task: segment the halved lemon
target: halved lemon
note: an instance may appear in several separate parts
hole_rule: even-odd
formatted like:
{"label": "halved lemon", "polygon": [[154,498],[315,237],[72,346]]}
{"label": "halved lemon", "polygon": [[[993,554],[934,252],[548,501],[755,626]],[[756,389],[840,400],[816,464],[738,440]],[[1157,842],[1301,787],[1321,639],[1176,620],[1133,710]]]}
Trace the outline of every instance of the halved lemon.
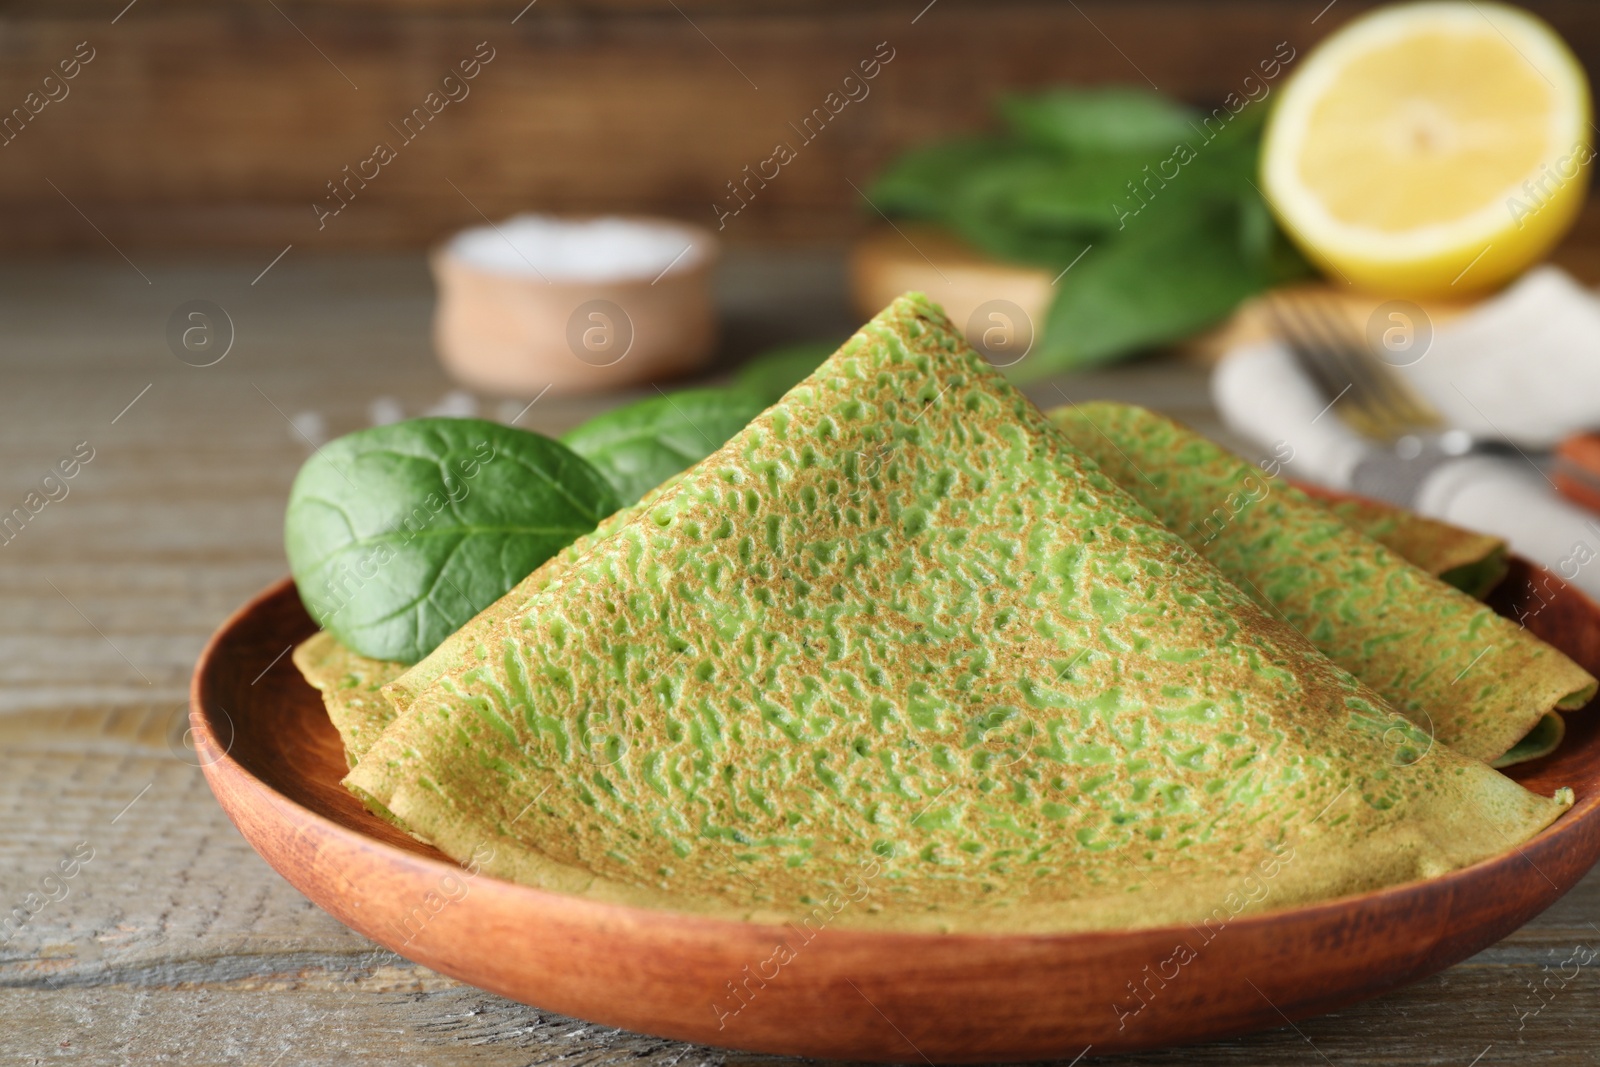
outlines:
{"label": "halved lemon", "polygon": [[1262,190],[1289,235],[1332,279],[1398,296],[1463,295],[1495,286],[1539,260],[1571,225],[1584,199],[1593,149],[1588,82],[1580,64],[1551,26],[1518,8],[1490,2],[1426,2],[1386,7],[1351,21],[1309,52],[1283,89],[1268,122],[1261,159]]}

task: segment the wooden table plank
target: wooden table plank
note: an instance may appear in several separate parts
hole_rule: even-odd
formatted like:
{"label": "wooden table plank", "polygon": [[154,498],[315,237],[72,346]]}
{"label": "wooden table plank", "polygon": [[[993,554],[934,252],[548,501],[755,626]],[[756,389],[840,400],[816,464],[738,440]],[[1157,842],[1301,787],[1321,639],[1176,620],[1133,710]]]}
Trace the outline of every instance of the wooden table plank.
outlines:
{"label": "wooden table plank", "polygon": [[[0,552],[0,921],[16,905],[29,915],[19,929],[0,928],[0,1063],[347,1064],[731,1064],[784,1062],[615,1032],[505,1001],[420,968],[366,941],[308,903],[253,853],[215,805],[182,740],[186,676],[205,637],[240,601],[285,571],[279,532],[287,485],[310,449],[289,420],[336,435],[366,424],[371,403],[386,396],[416,415],[452,390],[428,353],[428,278],[417,258],[282,262],[255,288],[259,262],[139,264],[151,283],[122,261],[1,267],[0,511],[17,504],[46,468],[82,440],[93,443],[95,459]],[[1293,1027],[1196,1048],[1116,1058],[1123,1064],[1466,1064],[1594,1062],[1600,1002],[1600,876],[1592,875],[1543,917],[1470,961],[1396,994]],[[725,363],[764,343],[849,330],[838,255],[736,255],[719,287],[729,327]],[[1216,433],[1199,369],[1151,360],[1034,388],[1041,404],[1111,396],[1164,408]],[[167,351],[162,331],[173,306],[198,296],[222,303],[237,322],[237,346],[217,367],[189,368]],[[522,424],[556,433],[617,400],[546,398]],[[479,410],[495,416],[501,402],[481,397]]]}

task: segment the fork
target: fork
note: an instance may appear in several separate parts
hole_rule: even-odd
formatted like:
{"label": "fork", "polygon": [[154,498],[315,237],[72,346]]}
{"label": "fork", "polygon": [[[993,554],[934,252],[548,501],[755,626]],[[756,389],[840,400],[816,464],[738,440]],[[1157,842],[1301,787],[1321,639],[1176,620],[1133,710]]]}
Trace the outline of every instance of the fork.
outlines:
{"label": "fork", "polygon": [[1414,391],[1395,370],[1376,353],[1365,334],[1353,326],[1330,298],[1318,296],[1277,294],[1269,299],[1265,308],[1278,336],[1287,344],[1297,364],[1340,417],[1361,435],[1387,447],[1359,464],[1353,473],[1351,489],[1404,505],[1409,504],[1424,477],[1445,460],[1492,447],[1459,428],[1450,427],[1436,409]]}
{"label": "fork", "polygon": [[1439,431],[1444,422],[1435,409],[1417,395],[1392,368],[1374,353],[1366,337],[1353,327],[1331,299],[1312,295],[1293,296],[1279,293],[1270,299],[1266,309],[1278,333],[1287,343],[1302,371],[1312,378],[1326,399],[1345,419],[1366,436],[1391,444],[1404,437]]}

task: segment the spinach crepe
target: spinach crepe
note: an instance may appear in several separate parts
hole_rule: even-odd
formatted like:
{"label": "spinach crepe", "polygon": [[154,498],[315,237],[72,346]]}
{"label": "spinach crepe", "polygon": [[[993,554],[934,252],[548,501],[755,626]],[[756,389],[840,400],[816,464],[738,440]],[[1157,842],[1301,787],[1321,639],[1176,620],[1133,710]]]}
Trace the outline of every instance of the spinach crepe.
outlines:
{"label": "spinach crepe", "polygon": [[353,768],[383,730],[395,717],[394,709],[381,690],[406,671],[408,666],[397,662],[368,658],[347,648],[330,633],[322,630],[294,648],[290,658],[308,683],[319,691],[330,719],[341,737],[347,763]]}
{"label": "spinach crepe", "polygon": [[[464,655],[487,655],[483,639],[548,583],[550,571],[541,569],[462,628],[455,637],[414,666],[371,659],[347,649],[329,634],[319,633],[296,648],[292,658],[308,682],[321,692],[331,719],[343,740],[347,758],[352,767],[397,713],[406,709],[418,693],[451,669],[465,664]],[[1498,538],[1469,531],[1380,503],[1358,499],[1319,501],[1344,523],[1444,581],[1480,599],[1504,576],[1507,545]],[[1492,764],[1502,768],[1541,757],[1557,749],[1566,729],[1563,718],[1550,712],[1522,739]],[[563,552],[573,558],[628,517],[619,515]]]}
{"label": "spinach crepe", "polygon": [[456,858],[491,851],[490,874],[598,899],[760,920],[926,930],[1066,930],[1205,920],[1216,909],[1278,907],[1438,874],[1501,852],[1537,832],[1572,802],[1570,790],[1546,799],[1440,745],[1413,759],[1427,738],[1239,590],[1082,456],[921,297],[898,301],[719,451],[530,579],[531,597],[464,647],[345,779],[352,790]]}
{"label": "spinach crepe", "polygon": [[[1311,494],[1348,527],[1388,547],[1404,559],[1476,599],[1483,600],[1500,584],[1509,571],[1508,544],[1498,537],[1461,528],[1378,502],[1362,499],[1324,500]],[[1533,729],[1502,755],[1490,761],[1493,767],[1503,768],[1539,759],[1557,750],[1566,733],[1565,719],[1558,711],[1547,712]]]}
{"label": "spinach crepe", "polygon": [[1484,599],[1508,573],[1507,542],[1491,535],[1470,531],[1379,502],[1356,498],[1325,500],[1312,496],[1350,529],[1382,544],[1407,561],[1476,599]]}
{"label": "spinach crepe", "polygon": [[1487,761],[1504,756],[1554,709],[1580,709],[1595,695],[1596,680],[1564,655],[1479,602],[1405,561],[1399,554],[1351,530],[1305,494],[1174,421],[1136,406],[1098,402],[1054,409],[1049,417],[1100,467],[1263,606],[1279,614],[1335,662],[1365,682],[1421,728],[1463,754]]}
{"label": "spinach crepe", "polygon": [[1538,723],[1506,753],[1492,761],[1491,765],[1497,768],[1503,768],[1541,758],[1555,751],[1565,737],[1566,726],[1563,714],[1551,712],[1544,715]]}

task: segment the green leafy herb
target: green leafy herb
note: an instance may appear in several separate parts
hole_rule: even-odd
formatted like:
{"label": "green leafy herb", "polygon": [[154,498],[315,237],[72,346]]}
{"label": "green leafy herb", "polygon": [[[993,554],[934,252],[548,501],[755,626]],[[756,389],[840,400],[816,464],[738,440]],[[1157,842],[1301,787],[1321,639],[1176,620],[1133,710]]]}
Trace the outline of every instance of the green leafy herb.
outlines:
{"label": "green leafy herb", "polygon": [[741,368],[735,380],[735,385],[756,395],[767,405],[774,403],[803,379],[807,377],[843,344],[842,340],[810,341],[776,348],[757,355]]}
{"label": "green leafy herb", "polygon": [[1012,164],[1023,168],[1038,155],[1027,146],[996,137],[966,137],[937,142],[914,149],[901,156],[874,181],[873,199],[888,210],[911,217],[941,218],[949,214],[958,193],[972,184],[974,177],[992,171],[1005,172]]}
{"label": "green leafy herb", "polygon": [[1265,103],[1202,114],[1144,90],[1059,90],[1001,101],[1007,131],[998,136],[960,138],[916,149],[895,162],[873,185],[872,200],[889,214],[936,221],[995,257],[1045,267],[1058,275],[1053,302],[1033,351],[1010,371],[1022,379],[1094,364],[1193,333],[1225,317],[1240,301],[1273,284],[1303,275],[1309,269],[1278,231],[1253,182]]}
{"label": "green leafy herb", "polygon": [[285,522],[285,548],[301,599],[318,623],[355,652],[376,659],[414,663],[556,552],[621,506],[614,488],[589,463],[562,444],[540,435],[477,419],[425,418],[359,431],[330,442],[304,464],[292,487]]}
{"label": "green leafy herb", "polygon": [[1092,89],[1052,89],[1031,97],[1009,96],[1001,101],[999,110],[1015,136],[1036,145],[1058,148],[1070,153],[1115,153],[1160,151],[1192,136],[1196,112],[1161,96],[1138,88],[1112,86]]}
{"label": "green leafy herb", "polygon": [[1050,309],[1039,343],[1029,358],[1037,357],[1042,366],[1071,367],[1097,363],[1151,344],[1175,341],[1203,329],[1227,315],[1239,303],[1273,283],[1271,262],[1250,244],[1259,237],[1243,225],[1241,209],[1229,204],[1173,205],[1142,218],[1123,239],[1108,242],[1072,269],[1072,284],[1062,286]]}
{"label": "green leafy herb", "polygon": [[632,504],[653,488],[713,453],[769,405],[757,393],[739,388],[705,388],[666,394],[621,407],[590,420],[561,438],[567,446],[594,465],[612,483],[624,504]]}

